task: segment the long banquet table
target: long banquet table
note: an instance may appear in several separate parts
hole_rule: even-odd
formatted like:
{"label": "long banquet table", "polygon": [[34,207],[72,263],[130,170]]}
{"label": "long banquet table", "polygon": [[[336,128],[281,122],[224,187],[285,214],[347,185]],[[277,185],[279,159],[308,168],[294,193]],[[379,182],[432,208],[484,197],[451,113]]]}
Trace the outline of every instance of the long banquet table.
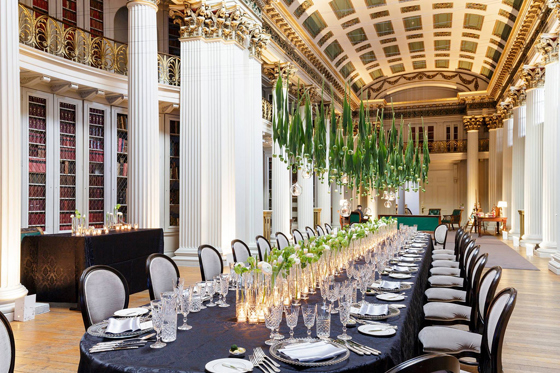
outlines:
{"label": "long banquet table", "polygon": [[[263,342],[268,339],[269,331],[263,324],[237,323],[235,319],[235,296],[231,290],[227,298],[230,308],[209,308],[198,313],[190,313],[188,319],[193,328],[188,331],[178,331],[177,340],[160,349],[152,349],[147,345],[139,349],[114,351],[92,354],[88,352],[89,348],[103,339],[85,334],[80,343],[80,359],[79,372],[156,372],[160,373],[177,372],[204,372],[206,363],[215,359],[228,357],[228,351],[232,343],[247,349],[246,355],[252,354],[254,347],[262,347],[269,356],[268,346]],[[398,326],[396,335],[392,337],[374,337],[363,335],[355,328],[348,328],[348,333],[356,341],[382,351],[379,356],[359,356],[351,351],[349,359],[336,365],[316,368],[304,368],[292,366],[280,362],[282,372],[298,371],[323,372],[384,372],[391,367],[420,354],[417,335],[423,325],[423,313],[424,293],[429,275],[433,244],[431,240],[427,244],[424,256],[419,264],[419,269],[409,281],[413,283],[412,288],[404,291],[408,297],[398,303],[407,305],[401,311],[400,315],[389,319],[390,324]],[[331,338],[341,334],[342,325],[337,313],[331,316]],[[301,313],[294,333],[296,338],[307,336]],[[310,298],[309,303],[322,303],[319,292]],[[280,330],[287,337],[289,330],[283,318]],[[367,296],[369,302],[386,303],[372,296]],[[315,326],[312,331],[315,337]]]}

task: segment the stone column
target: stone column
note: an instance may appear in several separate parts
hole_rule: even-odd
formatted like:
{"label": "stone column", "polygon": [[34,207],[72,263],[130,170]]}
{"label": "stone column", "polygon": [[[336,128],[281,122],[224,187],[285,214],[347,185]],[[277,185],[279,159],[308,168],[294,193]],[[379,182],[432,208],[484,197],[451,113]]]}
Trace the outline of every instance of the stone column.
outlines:
{"label": "stone column", "polygon": [[513,214],[512,205],[512,157],[513,135],[513,128],[512,107],[510,102],[501,103],[502,109],[503,122],[502,137],[502,200],[507,202],[507,207],[501,211],[508,219],[508,226],[512,227],[512,218]]}
{"label": "stone column", "polygon": [[372,189],[370,194],[367,198],[367,207],[371,209],[371,218],[373,219],[377,219],[377,213],[378,215],[377,206],[377,198],[379,197],[376,197],[377,191]]}
{"label": "stone column", "polygon": [[[228,260],[231,255],[231,239],[240,239],[252,246],[256,235],[262,233],[262,158],[260,66],[260,55],[267,41],[259,23],[254,20],[240,7],[226,9],[225,4],[216,2],[202,2],[194,12],[188,3],[171,6],[170,13],[181,26],[181,101],[181,124],[183,128],[180,137],[181,156],[180,163],[180,221],[179,248],[174,259],[178,263],[185,265],[198,265],[197,249],[200,244],[209,244],[217,248]],[[234,24],[247,32],[225,32],[224,26]],[[190,20],[203,17],[204,21],[191,25]],[[217,23],[216,14],[222,22]]]}
{"label": "stone column", "polygon": [[[298,184],[302,187],[302,191],[301,195],[297,197],[297,214],[298,228],[303,234],[306,226],[313,227],[314,187],[313,183],[314,179],[313,169],[309,170],[309,178],[304,178],[305,171],[302,166],[302,170],[298,170]],[[304,129],[306,128],[305,111],[305,107],[300,107],[300,113],[302,120]]]}
{"label": "stone column", "polygon": [[524,160],[525,166],[524,186],[525,220],[525,233],[522,239],[524,243],[540,243],[542,239],[542,219],[543,205],[542,186],[543,170],[542,166],[543,156],[544,89],[544,78],[545,68],[538,66],[525,66],[523,70],[523,77],[527,86],[526,95],[527,93],[526,133],[525,156]]}
{"label": "stone column", "polygon": [[340,228],[340,210],[342,206],[340,204],[341,200],[344,200],[344,186],[339,186],[333,183],[331,187],[332,205],[332,226]]}
{"label": "stone column", "polygon": [[[331,192],[330,194],[331,187],[328,178],[328,173],[325,173],[323,181],[319,180],[319,178],[316,179],[317,185],[317,207],[321,209],[321,226],[328,222],[332,227],[331,210]],[[325,122],[326,132],[327,130],[326,138],[327,136],[326,144],[329,144],[330,138],[330,120],[326,118]],[[329,164],[328,154],[329,150],[327,146],[327,169]]]}
{"label": "stone column", "polygon": [[475,117],[465,117],[463,120],[464,127],[467,132],[467,202],[466,211],[470,213],[478,199],[479,188],[478,185],[478,138],[479,130],[483,122],[483,116],[477,116]]}
{"label": "stone column", "polygon": [[486,117],[486,122],[489,129],[489,156],[488,179],[488,184],[489,206],[491,208],[496,205],[501,198],[501,133],[503,124],[500,118],[496,113],[494,115]]}
{"label": "stone column", "polygon": [[27,289],[20,283],[21,207],[21,122],[19,52],[18,1],[1,1],[0,6],[0,152],[0,299],[0,311],[8,316],[10,320],[13,318],[14,300],[27,295]]}
{"label": "stone column", "polygon": [[511,225],[510,235],[514,237],[520,238],[520,219],[518,211],[524,209],[524,179],[525,169],[524,165],[525,149],[526,117],[526,95],[524,87],[517,88],[513,87],[509,90],[512,97],[513,111],[512,156],[512,168],[511,195],[512,201],[510,210],[511,216]]}
{"label": "stone column", "polygon": [[558,145],[557,140],[558,132],[557,128],[558,124],[558,103],[560,86],[559,81],[560,76],[558,57],[558,34],[543,34],[539,44],[546,66],[546,78],[544,86],[544,108],[543,141],[543,152],[542,165],[543,169],[542,188],[543,197],[542,212],[542,241],[539,245],[540,247],[537,251],[537,255],[543,257],[549,257],[557,251],[557,227],[558,181]]}
{"label": "stone column", "polygon": [[127,5],[129,10],[128,87],[129,97],[128,102],[129,108],[128,112],[130,124],[129,133],[129,217],[130,223],[138,223],[140,228],[160,228],[160,186],[159,177],[155,177],[160,174],[159,139],[158,73],[157,53],[157,13],[159,0],[130,0]]}

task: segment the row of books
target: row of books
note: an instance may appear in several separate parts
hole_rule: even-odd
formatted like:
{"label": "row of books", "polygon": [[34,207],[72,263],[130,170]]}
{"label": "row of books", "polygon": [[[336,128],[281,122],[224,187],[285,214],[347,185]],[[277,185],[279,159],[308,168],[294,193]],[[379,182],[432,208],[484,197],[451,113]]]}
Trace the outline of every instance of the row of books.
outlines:
{"label": "row of books", "polygon": [[96,150],[103,150],[104,148],[104,141],[100,139],[90,139],[89,148],[89,149]]}
{"label": "row of books", "polygon": [[30,159],[29,162],[29,172],[40,173],[46,173],[46,160],[38,159]]}
{"label": "row of books", "polygon": [[128,119],[126,115],[118,115],[117,118],[117,129],[123,130],[127,130],[127,125]]}
{"label": "row of books", "polygon": [[104,153],[102,150],[98,151],[94,150],[90,150],[89,155],[89,160],[93,162],[104,162]]}
{"label": "row of books", "polygon": [[74,211],[75,209],[75,201],[73,200],[60,200],[60,210],[63,211]]}
{"label": "row of books", "polygon": [[176,162],[171,162],[170,167],[170,178],[173,179],[179,179],[179,168]]}
{"label": "row of books", "polygon": [[63,160],[75,160],[76,158],[76,153],[75,149],[61,148],[60,151],[60,158]]}
{"label": "row of books", "polygon": [[29,197],[32,198],[36,197],[35,198],[39,197],[40,198],[45,197],[46,188],[45,186],[35,185],[30,185],[29,188]]}
{"label": "row of books", "polygon": [[46,158],[46,149],[45,145],[34,145],[29,147],[29,155],[30,157],[39,158]]}
{"label": "row of books", "polygon": [[127,152],[128,144],[128,143],[127,139],[121,138],[119,136],[118,141],[118,146],[117,151],[120,152]]}
{"label": "row of books", "polygon": [[100,210],[104,210],[104,201],[102,200],[89,200],[89,210],[95,211],[95,210],[99,211]]}
{"label": "row of books", "polygon": [[35,226],[40,225],[44,225],[45,223],[45,214],[43,213],[30,213],[29,216],[28,224],[31,225]]}
{"label": "row of books", "polygon": [[122,161],[118,163],[118,176],[122,176],[127,177],[128,173],[128,163],[123,161]]}
{"label": "row of books", "polygon": [[45,209],[45,199],[30,199],[29,202],[29,211],[44,211]]}

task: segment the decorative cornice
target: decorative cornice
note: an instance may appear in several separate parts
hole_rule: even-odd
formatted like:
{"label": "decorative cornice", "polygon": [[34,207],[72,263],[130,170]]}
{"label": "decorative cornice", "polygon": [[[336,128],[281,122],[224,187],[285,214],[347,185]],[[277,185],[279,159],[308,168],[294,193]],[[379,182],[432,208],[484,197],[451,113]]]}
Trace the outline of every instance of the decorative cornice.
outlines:
{"label": "decorative cornice", "polygon": [[221,39],[225,41],[233,41],[238,43],[242,48],[247,47],[250,51],[251,55],[260,59],[263,50],[269,41],[270,35],[264,33],[261,25],[254,20],[237,5],[229,9],[225,7],[225,3],[218,4],[214,7],[209,6],[205,1],[202,1],[197,9],[193,9],[190,3],[185,2],[184,5],[170,5],[169,14],[180,27],[181,39],[194,39],[198,38],[209,39]]}
{"label": "decorative cornice", "polygon": [[540,39],[536,44],[537,51],[541,54],[543,59],[542,62],[546,64],[558,61],[558,51],[559,41],[557,33],[542,33]]}
{"label": "decorative cornice", "polygon": [[526,97],[526,90],[524,86],[519,86],[521,87],[510,87],[510,95],[512,106],[515,107],[525,105]]}
{"label": "decorative cornice", "polygon": [[489,130],[493,130],[498,129],[503,127],[502,117],[498,114],[493,114],[484,117],[485,122]]}
{"label": "decorative cornice", "polygon": [[278,64],[263,64],[263,73],[270,81],[275,82],[279,76],[282,76],[283,81],[285,85],[287,85],[290,77],[293,77],[297,71],[293,64],[289,62],[285,62]]}
{"label": "decorative cornice", "polygon": [[521,77],[524,81],[527,89],[538,88],[544,86],[545,76],[545,68],[542,66],[529,65],[525,65],[521,74]]}
{"label": "decorative cornice", "polygon": [[547,0],[547,4],[549,8],[556,11],[556,15],[560,20],[560,0]]}

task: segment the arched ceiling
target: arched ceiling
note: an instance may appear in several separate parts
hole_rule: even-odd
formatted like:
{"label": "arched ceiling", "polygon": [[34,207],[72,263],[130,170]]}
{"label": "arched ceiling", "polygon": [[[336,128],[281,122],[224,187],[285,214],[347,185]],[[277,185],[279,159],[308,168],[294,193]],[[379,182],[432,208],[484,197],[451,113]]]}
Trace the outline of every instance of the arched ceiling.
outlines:
{"label": "arched ceiling", "polygon": [[389,90],[417,89],[420,82],[428,82],[455,87],[457,92],[474,91],[486,89],[510,35],[523,0],[499,0],[472,2],[464,0],[445,1],[429,0],[278,0],[322,53],[333,69],[338,71],[356,93],[369,89],[372,97],[383,98],[378,92]]}

